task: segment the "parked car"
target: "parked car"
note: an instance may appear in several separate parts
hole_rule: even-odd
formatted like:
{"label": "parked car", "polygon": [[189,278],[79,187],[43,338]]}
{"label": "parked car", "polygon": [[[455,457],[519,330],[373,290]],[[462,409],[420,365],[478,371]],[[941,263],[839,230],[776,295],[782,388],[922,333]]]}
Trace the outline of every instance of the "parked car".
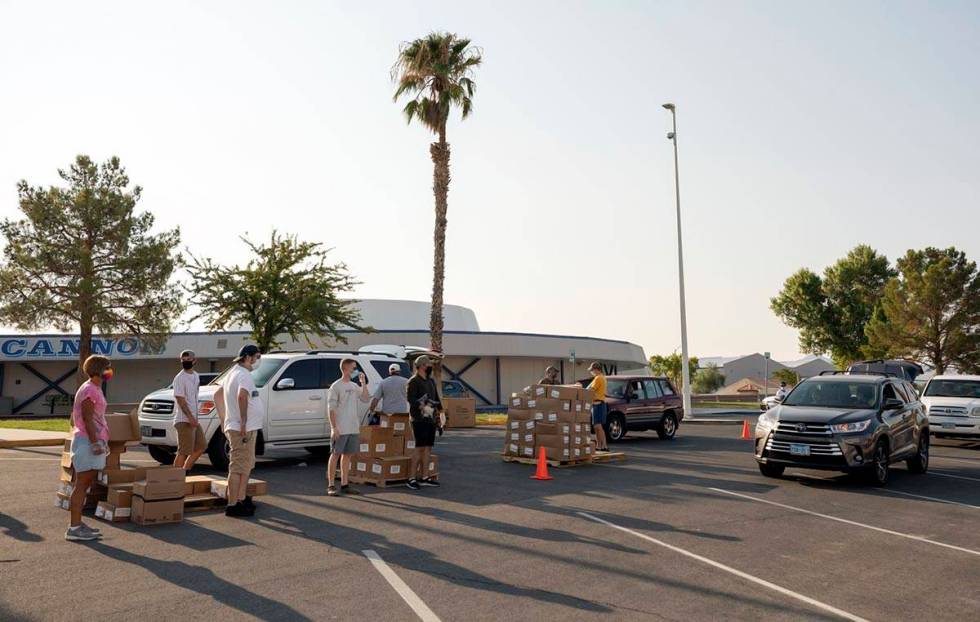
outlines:
{"label": "parked car", "polygon": [[670,381],[665,377],[607,375],[607,396],[608,414],[605,429],[608,440],[614,442],[623,439],[628,431],[655,430],[661,439],[668,440],[674,437],[684,416],[682,398]]}
{"label": "parked car", "polygon": [[860,361],[852,363],[847,369],[847,373],[851,374],[864,373],[875,373],[893,375],[901,378],[911,383],[915,381],[916,377],[924,373],[922,366],[915,362],[901,359],[889,360],[878,359],[876,360]]}
{"label": "parked car", "polygon": [[[339,361],[345,357],[357,360],[358,371],[363,371],[370,385],[379,382],[388,372],[388,367],[394,362],[400,365],[405,376],[409,376],[410,362],[425,351],[417,350],[407,353],[407,360],[389,352],[362,351],[352,352],[333,351],[273,352],[263,355],[252,375],[266,410],[265,424],[258,436],[256,452],[260,455],[272,448],[305,448],[312,453],[328,452],[330,441],[326,404],[327,388],[340,377]],[[172,463],[178,442],[172,420],[175,404],[173,389],[164,389],[146,396],[139,405],[139,418],[141,441],[153,458],[163,464]],[[207,441],[207,454],[213,466],[222,470],[228,463],[228,447],[218,419],[213,397],[226,370],[216,381],[200,388],[198,416]],[[362,419],[367,414],[368,404],[362,404]]]}
{"label": "parked car", "polygon": [[804,380],[777,406],[761,414],[755,430],[755,455],[761,473],[768,477],[781,477],[786,467],[832,470],[862,474],[873,485],[883,486],[887,483],[890,465],[904,459],[909,470],[915,473],[925,473],[928,467],[929,451],[929,420],[913,386],[906,379],[882,374],[838,374],[822,375]]}
{"label": "parked car", "polygon": [[937,437],[951,436],[980,437],[980,375],[939,375],[930,379],[923,390],[921,399],[926,408],[931,428]]}

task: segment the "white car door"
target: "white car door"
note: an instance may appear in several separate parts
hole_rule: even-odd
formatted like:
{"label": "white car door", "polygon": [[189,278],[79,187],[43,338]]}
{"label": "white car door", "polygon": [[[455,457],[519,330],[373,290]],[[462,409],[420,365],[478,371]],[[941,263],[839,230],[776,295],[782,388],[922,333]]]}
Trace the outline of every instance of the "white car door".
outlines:
{"label": "white car door", "polygon": [[321,361],[314,358],[293,361],[287,364],[281,372],[270,393],[269,415],[271,440],[280,440],[323,437],[325,433],[326,401],[326,390],[323,386]]}

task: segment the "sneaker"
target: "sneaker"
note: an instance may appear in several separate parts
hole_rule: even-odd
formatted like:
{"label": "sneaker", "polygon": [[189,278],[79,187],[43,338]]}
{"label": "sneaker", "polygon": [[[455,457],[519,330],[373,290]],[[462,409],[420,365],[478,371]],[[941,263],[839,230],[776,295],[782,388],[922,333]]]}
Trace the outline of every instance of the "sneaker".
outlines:
{"label": "sneaker", "polygon": [[416,479],[410,479],[407,483],[406,485],[409,489],[414,490],[420,490],[421,487],[419,483]]}
{"label": "sneaker", "polygon": [[65,536],[65,541],[91,541],[100,539],[101,535],[84,530],[82,525],[73,527],[69,527],[66,531]]}
{"label": "sneaker", "polygon": [[246,496],[242,503],[247,508],[254,513],[256,506],[251,496]]}
{"label": "sneaker", "polygon": [[327,491],[327,495],[330,496],[339,496],[340,493],[336,487],[332,485],[329,485]]}
{"label": "sneaker", "polygon": [[353,488],[348,485],[341,485],[341,493],[345,495],[357,496],[361,494],[359,490]]}
{"label": "sneaker", "polygon": [[433,487],[439,487],[442,485],[438,481],[430,477],[423,479],[419,482],[422,486]]}
{"label": "sneaker", "polygon": [[84,530],[88,532],[92,533],[96,535],[102,535],[100,528],[91,527],[83,522],[79,526]]}
{"label": "sneaker", "polygon": [[225,511],[226,517],[242,518],[246,518],[251,516],[248,509],[240,502],[227,507]]}

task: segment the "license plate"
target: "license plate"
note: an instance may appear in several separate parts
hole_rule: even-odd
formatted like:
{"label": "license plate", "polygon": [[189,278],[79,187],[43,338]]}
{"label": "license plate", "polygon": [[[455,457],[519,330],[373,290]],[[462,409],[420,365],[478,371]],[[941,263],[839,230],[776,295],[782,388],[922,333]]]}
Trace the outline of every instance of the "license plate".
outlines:
{"label": "license plate", "polygon": [[790,444],[790,451],[791,455],[806,456],[810,456],[810,446],[805,444]]}
{"label": "license plate", "polygon": [[149,426],[141,426],[140,429],[141,436],[146,437],[152,437],[152,428]]}
{"label": "license plate", "polygon": [[947,422],[943,422],[941,425],[943,429],[955,429],[955,423]]}

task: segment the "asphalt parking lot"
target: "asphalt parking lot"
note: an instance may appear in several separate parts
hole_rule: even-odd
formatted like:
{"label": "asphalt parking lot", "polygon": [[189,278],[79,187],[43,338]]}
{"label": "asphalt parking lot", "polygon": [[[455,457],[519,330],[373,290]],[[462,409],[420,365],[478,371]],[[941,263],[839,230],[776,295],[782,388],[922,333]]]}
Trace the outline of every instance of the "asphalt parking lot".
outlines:
{"label": "asphalt parking lot", "polygon": [[[738,440],[739,426],[686,424],[673,442],[658,441],[653,433],[634,434],[622,445],[629,460],[616,464],[552,470],[552,482],[530,481],[531,466],[502,463],[497,455],[503,433],[498,430],[454,431],[438,445],[444,487],[413,493],[403,488],[364,488],[364,497],[326,498],[323,464],[300,452],[261,461],[256,474],[271,488],[254,521],[236,521],[216,512],[189,514],[183,524],[142,528],[127,524],[98,524],[106,536],[99,544],[72,544],[62,539],[68,514],[52,506],[57,477],[57,449],[1,450],[0,458],[0,620],[134,619],[187,620],[210,618],[278,620],[466,620],[533,619],[796,620],[800,619],[977,620],[980,598],[980,443],[935,440],[930,474],[916,477],[897,465],[888,489],[871,489],[835,473],[788,471],[785,480],[766,479],[757,473],[748,441]],[[150,463],[144,451],[129,451],[130,465]]]}

